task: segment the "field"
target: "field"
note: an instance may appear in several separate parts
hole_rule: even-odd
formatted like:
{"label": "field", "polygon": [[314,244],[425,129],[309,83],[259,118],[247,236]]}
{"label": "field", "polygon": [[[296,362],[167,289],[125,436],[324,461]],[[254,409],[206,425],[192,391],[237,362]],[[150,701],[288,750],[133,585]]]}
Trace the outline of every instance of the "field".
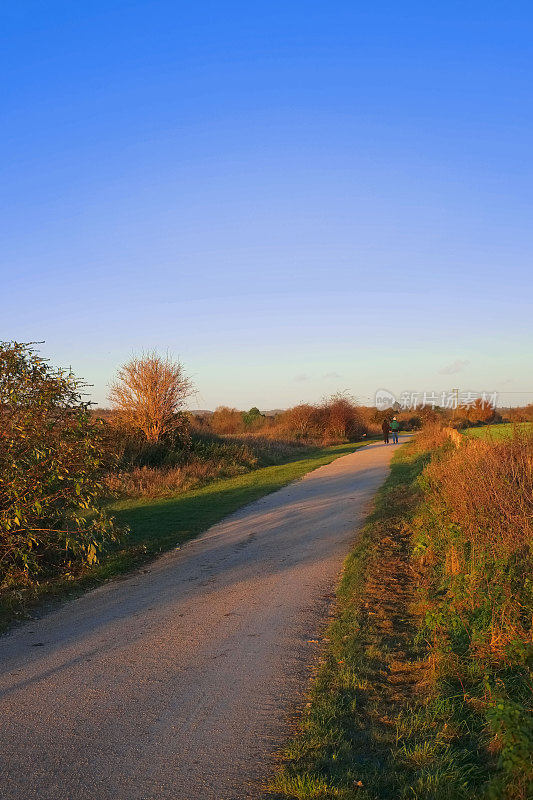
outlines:
{"label": "field", "polygon": [[496,441],[504,439],[508,439],[512,437],[515,430],[526,432],[533,429],[533,423],[516,423],[518,424],[507,423],[470,428],[463,431],[466,436],[470,438],[478,438]]}

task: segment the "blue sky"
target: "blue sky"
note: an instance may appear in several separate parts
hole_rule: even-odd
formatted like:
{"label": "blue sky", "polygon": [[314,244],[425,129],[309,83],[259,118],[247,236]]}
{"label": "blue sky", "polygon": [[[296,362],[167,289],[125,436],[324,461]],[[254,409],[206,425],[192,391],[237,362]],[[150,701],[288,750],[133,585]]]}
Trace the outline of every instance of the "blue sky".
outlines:
{"label": "blue sky", "polygon": [[177,355],[197,385],[196,406],[280,407],[347,389],[364,402],[377,390],[498,390],[507,403],[532,401],[533,109],[533,11],[528,3],[173,2],[19,0],[2,4],[2,229],[1,266],[3,294],[0,338],[45,341],[42,349],[54,364],[70,366],[94,386],[93,398],[104,406],[112,374],[132,353],[154,348]]}

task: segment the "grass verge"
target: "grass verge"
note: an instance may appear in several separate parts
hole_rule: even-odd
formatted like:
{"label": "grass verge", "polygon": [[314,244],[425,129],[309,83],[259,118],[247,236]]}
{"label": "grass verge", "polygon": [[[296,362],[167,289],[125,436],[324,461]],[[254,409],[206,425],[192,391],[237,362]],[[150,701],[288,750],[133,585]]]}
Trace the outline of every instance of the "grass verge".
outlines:
{"label": "grass verge", "polygon": [[10,588],[0,598],[0,631],[17,619],[24,618],[31,609],[48,600],[58,600],[95,586],[104,581],[137,568],[151,558],[197,535],[239,508],[302,477],[307,473],[363,446],[366,442],[336,445],[307,452],[304,458],[254,470],[236,477],[215,481],[198,489],[179,493],[170,498],[127,500],[112,504],[108,509],[119,523],[128,525],[130,531],[120,548],[108,553],[95,565],[78,574],[29,586]]}
{"label": "grass verge", "polygon": [[[524,652],[510,653],[505,666],[481,659],[466,641],[465,632],[443,604],[444,594],[453,607],[453,596],[438,580],[438,562],[427,549],[422,555],[416,550],[429,519],[423,473],[433,454],[412,442],[400,449],[393,460],[389,477],[377,496],[374,509],[344,567],[338,591],[336,612],[326,636],[327,646],[312,683],[310,696],[295,734],[282,757],[282,763],[270,788],[269,798],[300,800],[444,800],[514,798],[531,798],[527,764],[533,745],[526,690],[527,668]],[[450,627],[458,633],[454,640]]]}

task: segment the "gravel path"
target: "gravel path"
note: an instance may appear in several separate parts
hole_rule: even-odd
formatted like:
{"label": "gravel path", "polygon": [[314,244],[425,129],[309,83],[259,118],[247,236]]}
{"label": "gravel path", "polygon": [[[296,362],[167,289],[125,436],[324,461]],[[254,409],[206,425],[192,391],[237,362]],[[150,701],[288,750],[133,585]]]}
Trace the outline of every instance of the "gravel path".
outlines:
{"label": "gravel path", "polygon": [[260,797],[259,782],[272,773],[272,754],[288,733],[287,715],[305,686],[317,645],[311,641],[320,630],[345,555],[373,495],[386,476],[393,447],[373,443],[240,510],[199,537],[125,579],[113,581],[0,638],[0,795],[3,800],[243,800]]}

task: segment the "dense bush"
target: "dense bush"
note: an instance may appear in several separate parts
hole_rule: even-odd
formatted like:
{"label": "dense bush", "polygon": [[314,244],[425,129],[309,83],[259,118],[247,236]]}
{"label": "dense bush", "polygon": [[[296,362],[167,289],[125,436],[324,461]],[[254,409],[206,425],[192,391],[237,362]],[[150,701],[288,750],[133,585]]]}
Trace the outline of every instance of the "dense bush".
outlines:
{"label": "dense bush", "polygon": [[285,411],[278,418],[274,429],[287,436],[305,440],[310,440],[320,443],[338,441],[357,441],[369,433],[369,425],[365,420],[363,414],[353,399],[347,395],[340,393],[326,399],[319,405],[301,404]]}
{"label": "dense bush", "polygon": [[94,563],[102,546],[116,536],[112,522],[99,511],[98,502],[102,492],[101,476],[110,465],[106,458],[101,423],[93,419],[80,393],[82,386],[71,373],[52,368],[27,344],[5,342],[0,344],[0,578],[2,586],[71,570],[77,565]]}
{"label": "dense bush", "polygon": [[335,439],[354,441],[362,438],[367,431],[364,421],[353,399],[343,394],[337,394],[326,400],[318,409],[318,417],[319,425],[325,439]]}
{"label": "dense bush", "polygon": [[298,439],[309,438],[317,428],[317,411],[316,407],[310,404],[299,404],[283,412],[278,418],[278,427],[286,433],[290,432]]}
{"label": "dense bush", "polygon": [[219,406],[214,412],[209,422],[209,425],[213,431],[218,434],[235,434],[241,432],[244,426],[242,413],[236,409],[225,406]]}
{"label": "dense bush", "polygon": [[507,409],[505,413],[505,418],[513,422],[533,422],[533,404],[529,404],[524,407],[513,408],[511,409]]}

